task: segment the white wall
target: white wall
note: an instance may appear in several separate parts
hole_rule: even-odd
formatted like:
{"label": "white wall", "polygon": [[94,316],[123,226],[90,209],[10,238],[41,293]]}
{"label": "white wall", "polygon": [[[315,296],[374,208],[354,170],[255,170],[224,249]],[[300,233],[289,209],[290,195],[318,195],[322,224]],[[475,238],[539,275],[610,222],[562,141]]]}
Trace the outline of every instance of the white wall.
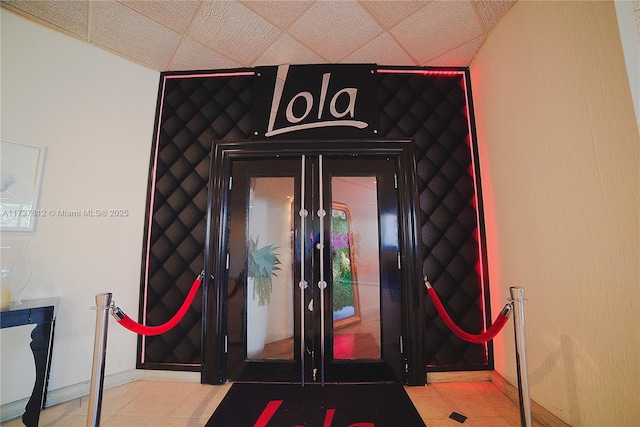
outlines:
{"label": "white wall", "polygon": [[640,7],[640,1],[634,5],[632,1],[628,0],[616,0],[615,5],[618,25],[625,59],[632,97],[635,107],[636,119],[640,128],[640,10],[635,11],[632,9]]}
{"label": "white wall", "polygon": [[[540,2],[518,1],[496,27],[471,64],[488,244],[489,272],[493,313],[497,313],[507,298],[509,286],[524,286],[527,298],[526,315],[528,366],[532,399],[573,426],[636,426],[640,417],[640,331],[640,229],[640,142],[613,2]],[[496,371],[517,385],[512,325],[495,342]]]}
{"label": "white wall", "polygon": [[[30,241],[33,274],[22,298],[59,297],[60,301],[55,332],[55,343],[49,387],[50,391],[89,381],[91,372],[95,312],[90,309],[95,303],[95,294],[113,291],[115,302],[133,317],[137,318],[146,192],[159,74],[29,21],[1,9],[1,139],[46,146],[47,154],[40,203],[41,209],[127,209],[129,214],[126,218],[50,217],[38,219],[35,233],[2,233],[2,239],[25,239]],[[20,327],[1,331],[1,400],[3,404],[25,398],[30,394],[35,373],[29,347],[31,327]],[[136,337],[112,321],[109,332],[106,371],[107,375],[136,368]]]}

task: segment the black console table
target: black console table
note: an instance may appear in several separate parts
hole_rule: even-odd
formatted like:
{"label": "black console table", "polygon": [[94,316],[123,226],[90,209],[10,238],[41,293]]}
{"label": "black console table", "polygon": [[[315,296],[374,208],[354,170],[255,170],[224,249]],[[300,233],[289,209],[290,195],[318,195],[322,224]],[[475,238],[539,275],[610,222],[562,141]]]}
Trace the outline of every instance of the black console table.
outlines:
{"label": "black console table", "polygon": [[5,328],[28,325],[36,325],[31,334],[32,339],[30,346],[34,357],[36,372],[35,384],[30,399],[26,405],[22,420],[26,427],[36,427],[39,421],[41,409],[45,407],[53,343],[56,312],[58,298],[47,298],[45,299],[24,300],[21,305],[0,312],[0,327]]}

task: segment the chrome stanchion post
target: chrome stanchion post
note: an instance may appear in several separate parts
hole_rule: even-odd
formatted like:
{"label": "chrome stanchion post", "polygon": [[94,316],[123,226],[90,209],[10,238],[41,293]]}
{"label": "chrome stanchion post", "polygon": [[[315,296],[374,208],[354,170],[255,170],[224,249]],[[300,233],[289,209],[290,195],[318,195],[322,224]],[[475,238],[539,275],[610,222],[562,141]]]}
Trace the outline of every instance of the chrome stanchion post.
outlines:
{"label": "chrome stanchion post", "polygon": [[96,326],[95,333],[92,372],[90,385],[89,404],[86,426],[91,427],[99,426],[102,400],[102,395],[104,379],[106,356],[108,321],[108,317],[112,304],[112,293],[96,294]]}
{"label": "chrome stanchion post", "polygon": [[510,287],[510,299],[513,303],[515,342],[519,397],[521,421],[521,427],[532,427],[531,405],[529,393],[525,335],[524,308],[524,304],[527,300],[524,297],[524,288]]}

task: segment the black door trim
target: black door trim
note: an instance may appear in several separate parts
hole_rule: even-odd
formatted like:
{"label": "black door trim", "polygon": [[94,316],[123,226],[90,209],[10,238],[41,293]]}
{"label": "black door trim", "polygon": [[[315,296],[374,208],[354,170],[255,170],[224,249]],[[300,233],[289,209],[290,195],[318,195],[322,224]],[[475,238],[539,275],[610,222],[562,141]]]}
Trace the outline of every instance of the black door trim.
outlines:
{"label": "black door trim", "polygon": [[216,279],[216,273],[226,271],[225,252],[220,238],[227,226],[229,212],[225,202],[229,189],[228,177],[232,160],[239,159],[263,158],[309,154],[329,154],[350,157],[361,155],[387,155],[395,158],[398,166],[399,214],[402,279],[405,285],[402,290],[403,360],[405,374],[404,383],[411,385],[424,385],[426,381],[426,370],[424,344],[424,304],[425,292],[421,277],[422,244],[420,240],[418,198],[414,145],[411,139],[396,139],[348,140],[333,139],[329,140],[267,140],[215,141],[212,146],[209,180],[209,199],[207,205],[207,226],[205,244],[205,279],[203,285],[202,369],[200,382],[210,384],[223,384],[226,380],[225,335],[225,300],[224,289]]}

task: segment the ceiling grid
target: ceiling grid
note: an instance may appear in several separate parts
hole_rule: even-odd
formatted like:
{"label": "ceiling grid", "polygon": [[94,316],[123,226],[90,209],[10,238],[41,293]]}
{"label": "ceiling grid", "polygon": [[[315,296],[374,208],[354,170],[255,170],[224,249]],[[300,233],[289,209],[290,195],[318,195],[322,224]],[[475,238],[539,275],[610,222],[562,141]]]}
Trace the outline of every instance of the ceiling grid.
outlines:
{"label": "ceiling grid", "polygon": [[388,65],[425,66],[468,66],[487,36],[516,1],[457,0],[372,1],[368,0],[266,0],[187,0],[177,1],[155,0],[48,0],[44,1],[2,0],[2,7],[39,23],[157,71],[240,68],[282,64],[367,62]]}

